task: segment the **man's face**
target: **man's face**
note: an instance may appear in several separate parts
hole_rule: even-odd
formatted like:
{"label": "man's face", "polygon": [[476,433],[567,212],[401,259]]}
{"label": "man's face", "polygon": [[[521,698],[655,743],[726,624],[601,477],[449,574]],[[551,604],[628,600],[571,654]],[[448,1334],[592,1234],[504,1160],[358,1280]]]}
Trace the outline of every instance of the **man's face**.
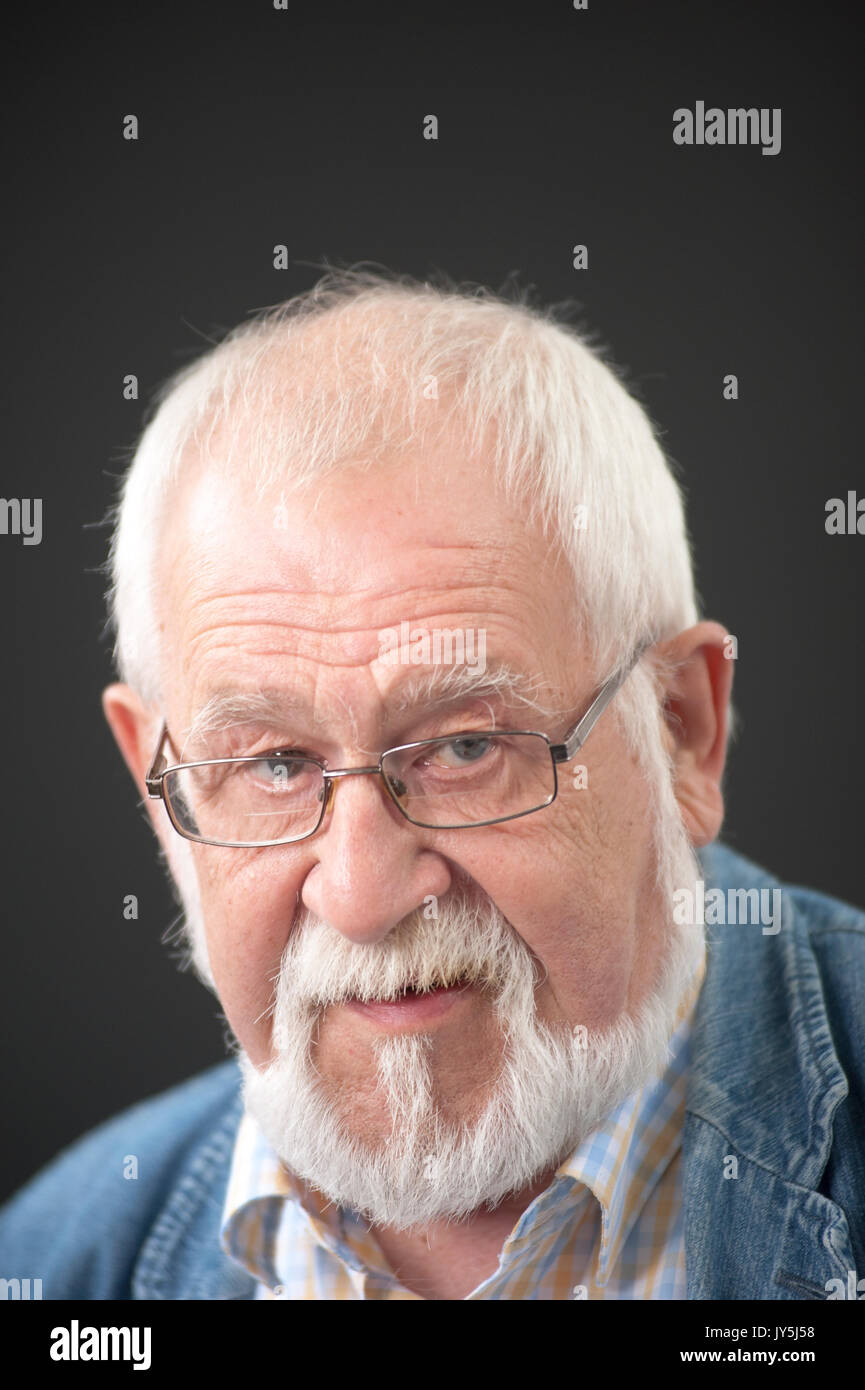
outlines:
{"label": "man's face", "polygon": [[[535,1024],[546,1037],[605,1033],[652,992],[669,951],[669,907],[656,883],[650,791],[611,714],[605,714],[578,760],[588,767],[588,786],[575,787],[570,764],[560,768],[558,797],[550,807],[511,822],[462,830],[421,829],[402,818],[376,776],[338,781],[331,811],[314,837],[265,850],[193,846],[210,966],[223,1009],[251,1067],[264,1075],[284,1047],[309,1055],[317,1087],[348,1136],[371,1154],[397,1135],[399,1119],[381,1069],[407,1059],[426,1076],[428,1137],[472,1126],[501,1082],[505,1027],[495,993],[480,980],[416,1009],[364,1009],[341,995],[342,971],[361,963],[409,960],[412,940],[478,962],[458,949],[479,921],[496,923],[491,939],[504,946],[530,971]],[[417,463],[333,476],[306,496],[256,502],[234,480],[192,477],[178,497],[162,554],[166,722],[184,758],[237,756],[289,747],[305,750],[339,768],[374,764],[384,748],[457,730],[503,727],[541,729],[558,742],[587,706],[595,687],[576,643],[570,573],[520,511],[491,491],[486,470],[443,448]],[[415,628],[484,631],[487,675],[501,663],[519,673],[553,713],[545,717],[507,693],[433,699],[427,678],[446,677],[449,668],[390,663],[382,658],[380,633],[406,621]],[[185,741],[195,716],[218,690],[256,691],[262,687],[285,693],[285,716],[266,724],[239,722]],[[326,986],[317,999],[297,995],[293,967]],[[283,1006],[274,1007],[283,960]]]}

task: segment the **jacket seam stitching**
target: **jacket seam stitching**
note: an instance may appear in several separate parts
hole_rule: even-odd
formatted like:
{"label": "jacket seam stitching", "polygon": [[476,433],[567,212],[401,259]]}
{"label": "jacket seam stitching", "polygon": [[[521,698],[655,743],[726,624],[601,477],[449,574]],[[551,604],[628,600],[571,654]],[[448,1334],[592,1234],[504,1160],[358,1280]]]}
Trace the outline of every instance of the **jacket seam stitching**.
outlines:
{"label": "jacket seam stitching", "polygon": [[698,1110],[686,1106],[686,1115],[690,1115],[712,1129],[729,1145],[738,1150],[739,1156],[763,1173],[776,1180],[784,1183],[799,1193],[817,1196],[830,1203],[845,1215],[840,1205],[814,1187],[808,1187],[769,1168],[765,1164],[754,1158],[721,1127]]}
{"label": "jacket seam stitching", "polygon": [[236,1128],[238,1117],[238,1102],[233,1098],[231,1110],[194,1156],[148,1236],[133,1274],[133,1285],[162,1298],[160,1287],[167,1283],[170,1256],[211,1193],[213,1180],[220,1164],[224,1164],[228,1151],[232,1130]]}

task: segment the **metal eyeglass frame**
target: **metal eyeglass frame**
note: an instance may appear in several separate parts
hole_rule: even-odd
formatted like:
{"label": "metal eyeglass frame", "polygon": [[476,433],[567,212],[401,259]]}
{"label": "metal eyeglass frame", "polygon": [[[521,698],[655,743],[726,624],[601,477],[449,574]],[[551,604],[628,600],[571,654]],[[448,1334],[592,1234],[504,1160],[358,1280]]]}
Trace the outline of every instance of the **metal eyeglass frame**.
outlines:
{"label": "metal eyeglass frame", "polygon": [[[145,780],[148,799],[163,800],[171,825],[181,836],[194,842],[229,848],[264,848],[301,842],[318,832],[331,804],[336,781],[343,777],[359,775],[379,775],[392,802],[409,823],[434,830],[479,828],[519,818],[545,808],[554,802],[558,793],[557,765],[571,761],[583,746],[599,718],[638,662],[656,639],[652,639],[639,647],[629,664],[601,685],[583,716],[565,737],[563,742],[554,744],[548,735],[536,730],[504,729],[458,731],[431,739],[419,740],[384,750],[377,765],[329,770],[321,760],[305,754],[296,756],[321,768],[325,788],[318,821],[312,829],[297,837],[252,843],[217,841],[192,834],[179,826],[164,788],[164,778],[170,773],[189,768],[230,763],[236,764],[277,757],[276,753],[258,754],[235,758],[208,759],[159,767],[165,742],[170,739],[167,722],[163,722],[156,750]],[[433,744],[444,744],[462,738],[481,739],[512,734],[530,734],[545,740],[551,757],[554,787],[550,798],[536,807],[489,820],[451,826],[432,825],[414,820],[401,805],[382,766],[385,757],[391,754]]]}

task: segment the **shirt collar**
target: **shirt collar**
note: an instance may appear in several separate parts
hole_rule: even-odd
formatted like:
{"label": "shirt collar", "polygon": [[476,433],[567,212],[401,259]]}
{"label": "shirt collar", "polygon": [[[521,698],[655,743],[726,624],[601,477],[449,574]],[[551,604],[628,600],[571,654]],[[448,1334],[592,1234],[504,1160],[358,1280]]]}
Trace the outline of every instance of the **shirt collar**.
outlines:
{"label": "shirt collar", "polygon": [[681,1147],[690,1052],[691,1019],[705,971],[705,957],[681,1005],[669,1047],[669,1058],[664,1071],[624,1101],[593,1134],[581,1143],[558,1170],[549,1190],[551,1200],[579,1202],[586,1190],[594,1195],[601,1209],[602,1221],[596,1283],[602,1287],[611,1275],[630,1234],[653,1190]]}
{"label": "shirt collar", "polygon": [[287,1169],[266,1139],[252,1116],[245,1110],[238,1129],[221,1223],[221,1244],[227,1254],[242,1264],[258,1279],[272,1288],[280,1283],[275,1261],[280,1221],[285,1201],[293,1201],[307,1226],[310,1237],[346,1259],[347,1253],[339,1210],[320,1193]]}

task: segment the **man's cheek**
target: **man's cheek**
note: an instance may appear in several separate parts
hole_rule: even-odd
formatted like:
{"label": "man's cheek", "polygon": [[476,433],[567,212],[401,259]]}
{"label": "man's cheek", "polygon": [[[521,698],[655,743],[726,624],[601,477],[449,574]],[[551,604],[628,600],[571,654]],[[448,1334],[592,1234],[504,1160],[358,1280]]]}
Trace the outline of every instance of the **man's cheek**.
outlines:
{"label": "man's cheek", "polygon": [[214,865],[212,859],[203,862],[201,874],[202,907],[211,951],[239,953],[244,958],[257,955],[265,957],[281,956],[290,934],[297,905],[296,885],[284,878],[263,874],[261,862],[253,865],[244,851],[223,850],[224,854],[238,856],[234,860]]}
{"label": "man's cheek", "polygon": [[256,981],[248,981],[229,976],[223,980],[218,973],[214,971],[220,1001],[227,1020],[238,1042],[256,1066],[262,1066],[272,1059],[272,995],[256,987]]}
{"label": "man's cheek", "polygon": [[244,1049],[258,1062],[266,1059],[271,1031],[271,1014],[289,925],[280,913],[271,911],[262,896],[252,898],[247,894],[217,893],[209,886],[201,893],[209,959],[219,999],[231,1027]]}

